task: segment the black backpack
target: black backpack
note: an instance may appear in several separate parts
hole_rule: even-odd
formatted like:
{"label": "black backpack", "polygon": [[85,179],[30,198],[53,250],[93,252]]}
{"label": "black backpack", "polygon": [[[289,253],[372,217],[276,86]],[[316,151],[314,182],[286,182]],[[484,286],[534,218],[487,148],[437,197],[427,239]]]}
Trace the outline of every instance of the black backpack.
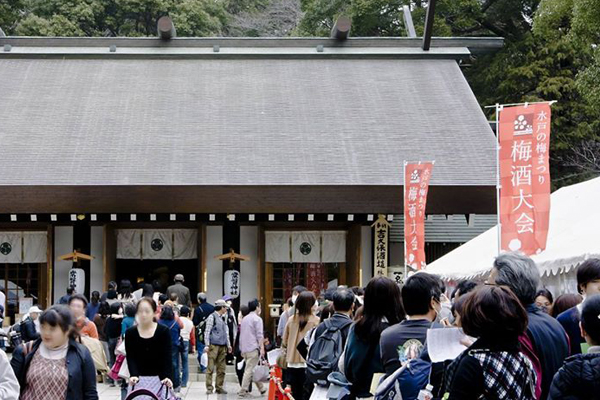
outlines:
{"label": "black backpack", "polygon": [[323,386],[327,386],[327,378],[330,373],[338,370],[338,362],[344,350],[344,339],[342,330],[348,326],[353,322],[349,320],[340,326],[332,326],[331,321],[327,320],[324,322],[325,330],[320,336],[316,338],[309,351],[307,362],[306,377],[309,382],[313,383],[317,383]]}

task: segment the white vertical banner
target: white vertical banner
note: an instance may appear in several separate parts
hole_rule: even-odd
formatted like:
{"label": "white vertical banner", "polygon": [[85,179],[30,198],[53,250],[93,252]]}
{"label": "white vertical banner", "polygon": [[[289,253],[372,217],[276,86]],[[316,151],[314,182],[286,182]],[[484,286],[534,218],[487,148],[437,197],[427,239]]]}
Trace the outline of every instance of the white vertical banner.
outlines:
{"label": "white vertical banner", "polygon": [[73,268],[69,270],[68,277],[68,287],[72,287],[76,293],[84,294],[85,290],[85,271],[80,268]]}
{"label": "white vertical banner", "polygon": [[0,232],[0,263],[22,263],[22,232]]}
{"label": "white vertical banner", "polygon": [[47,232],[40,231],[38,232],[23,232],[23,263],[47,263],[47,253],[48,245]]}
{"label": "white vertical banner", "polygon": [[197,230],[193,229],[173,229],[173,259],[194,259],[198,258],[197,248],[198,238],[197,234]]}
{"label": "white vertical banner", "polygon": [[224,274],[224,295],[230,295],[233,299],[237,298],[240,294],[240,288],[241,284],[240,277],[241,279],[240,272],[236,270],[227,270]]}
{"label": "white vertical banner", "polygon": [[389,224],[384,215],[380,214],[378,218],[372,226],[374,227],[374,276],[388,276],[387,268],[388,266],[388,236]]}
{"label": "white vertical banner", "polygon": [[172,238],[173,230],[169,229],[158,229],[154,230],[146,229],[142,231],[143,238],[142,255],[143,259],[172,259],[173,255],[173,242]]}
{"label": "white vertical banner", "polygon": [[117,237],[117,259],[141,259],[141,231],[137,229],[119,229],[116,231]]}
{"label": "white vertical banner", "polygon": [[272,263],[287,263],[291,262],[290,255],[290,232],[284,231],[265,231],[265,261]]}
{"label": "white vertical banner", "polygon": [[322,263],[339,263],[346,262],[346,231],[322,231]]}
{"label": "white vertical banner", "polygon": [[305,263],[319,263],[321,260],[321,231],[299,231],[297,232],[292,232],[292,262]]}

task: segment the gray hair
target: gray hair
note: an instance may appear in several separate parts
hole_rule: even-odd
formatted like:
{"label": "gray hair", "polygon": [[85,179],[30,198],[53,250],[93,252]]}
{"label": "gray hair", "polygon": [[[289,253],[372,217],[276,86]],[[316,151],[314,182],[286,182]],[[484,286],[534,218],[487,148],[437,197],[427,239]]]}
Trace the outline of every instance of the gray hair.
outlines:
{"label": "gray hair", "polygon": [[524,306],[534,303],[537,291],[540,284],[540,276],[539,271],[534,261],[530,258],[520,253],[513,252],[499,255],[494,262],[494,267],[497,271],[496,284],[508,286],[516,295]]}
{"label": "gray hair", "polygon": [[202,292],[201,292],[197,294],[197,298],[200,304],[201,303],[205,303],[207,301],[207,297],[206,293]]}

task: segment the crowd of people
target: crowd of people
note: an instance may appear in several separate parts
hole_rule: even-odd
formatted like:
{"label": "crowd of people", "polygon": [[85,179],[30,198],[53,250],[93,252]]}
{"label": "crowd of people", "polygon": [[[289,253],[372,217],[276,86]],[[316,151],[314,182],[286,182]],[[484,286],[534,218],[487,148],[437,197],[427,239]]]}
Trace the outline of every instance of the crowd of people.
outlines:
{"label": "crowd of people", "polygon": [[[71,290],[57,304],[44,311],[34,305],[21,323],[22,344],[15,349],[10,362],[4,353],[0,352],[0,399],[98,400],[96,382],[100,379],[121,387],[122,395],[149,376],[177,392],[190,383],[188,358],[196,349],[201,372],[206,373],[206,392],[226,395],[225,380],[227,364],[234,365],[239,382],[238,398],[266,395],[265,379],[257,379],[257,369],[262,366],[268,352],[273,351],[283,372],[283,385],[289,387],[294,400],[331,399],[391,398],[395,389],[402,399],[574,399],[600,399],[600,259],[588,259],[577,268],[577,294],[562,294],[556,298],[541,284],[539,270],[530,258],[514,252],[498,255],[485,282],[461,281],[450,288],[437,276],[422,272],[413,273],[401,286],[386,277],[374,277],[365,288],[339,286],[317,295],[301,286],[295,286],[278,319],[276,339],[265,332],[261,305],[257,299],[241,305],[237,316],[228,296],[209,303],[205,293],[198,293],[195,309],[182,275],[175,275],[175,283],[161,294],[159,284],[143,284],[134,292],[130,281],[110,282],[106,293],[92,292],[90,301]],[[460,328],[465,336],[460,340],[466,349],[454,359],[433,362],[428,343],[428,330]]]}
{"label": "crowd of people", "polygon": [[[539,271],[533,260],[518,253],[506,253],[497,257],[485,282],[461,281],[450,291],[438,276],[422,272],[414,273],[401,287],[386,277],[374,277],[364,289],[341,287],[329,294],[330,301],[319,299],[302,287],[296,287],[287,311],[281,316],[278,329],[283,356],[278,364],[284,369],[284,380],[295,400],[323,399],[400,398],[391,396],[394,389],[399,391],[402,399],[430,398],[435,399],[600,399],[600,259],[590,259],[581,264],[577,271],[577,294],[562,294],[555,300],[549,290],[542,288]],[[428,330],[460,328],[465,336],[460,340],[466,349],[455,359],[432,362],[428,346]],[[303,353],[303,344],[309,348]]]}

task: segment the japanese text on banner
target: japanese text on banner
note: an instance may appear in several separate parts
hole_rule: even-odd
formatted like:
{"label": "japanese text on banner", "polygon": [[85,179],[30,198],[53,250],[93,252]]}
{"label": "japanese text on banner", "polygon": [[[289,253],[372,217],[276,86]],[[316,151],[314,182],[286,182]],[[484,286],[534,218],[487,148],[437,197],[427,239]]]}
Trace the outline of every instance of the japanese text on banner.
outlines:
{"label": "japanese text on banner", "polygon": [[525,106],[505,107],[499,113],[500,211],[501,239],[501,250],[510,251],[519,251],[529,255],[538,253],[545,249],[548,230],[550,205],[549,139],[550,135],[550,105],[546,103]]}
{"label": "japanese text on banner", "polygon": [[414,269],[421,269],[426,266],[425,249],[425,214],[428,189],[434,162],[421,162],[417,163],[405,163],[404,202],[404,221],[405,255],[405,265],[409,266]]}

